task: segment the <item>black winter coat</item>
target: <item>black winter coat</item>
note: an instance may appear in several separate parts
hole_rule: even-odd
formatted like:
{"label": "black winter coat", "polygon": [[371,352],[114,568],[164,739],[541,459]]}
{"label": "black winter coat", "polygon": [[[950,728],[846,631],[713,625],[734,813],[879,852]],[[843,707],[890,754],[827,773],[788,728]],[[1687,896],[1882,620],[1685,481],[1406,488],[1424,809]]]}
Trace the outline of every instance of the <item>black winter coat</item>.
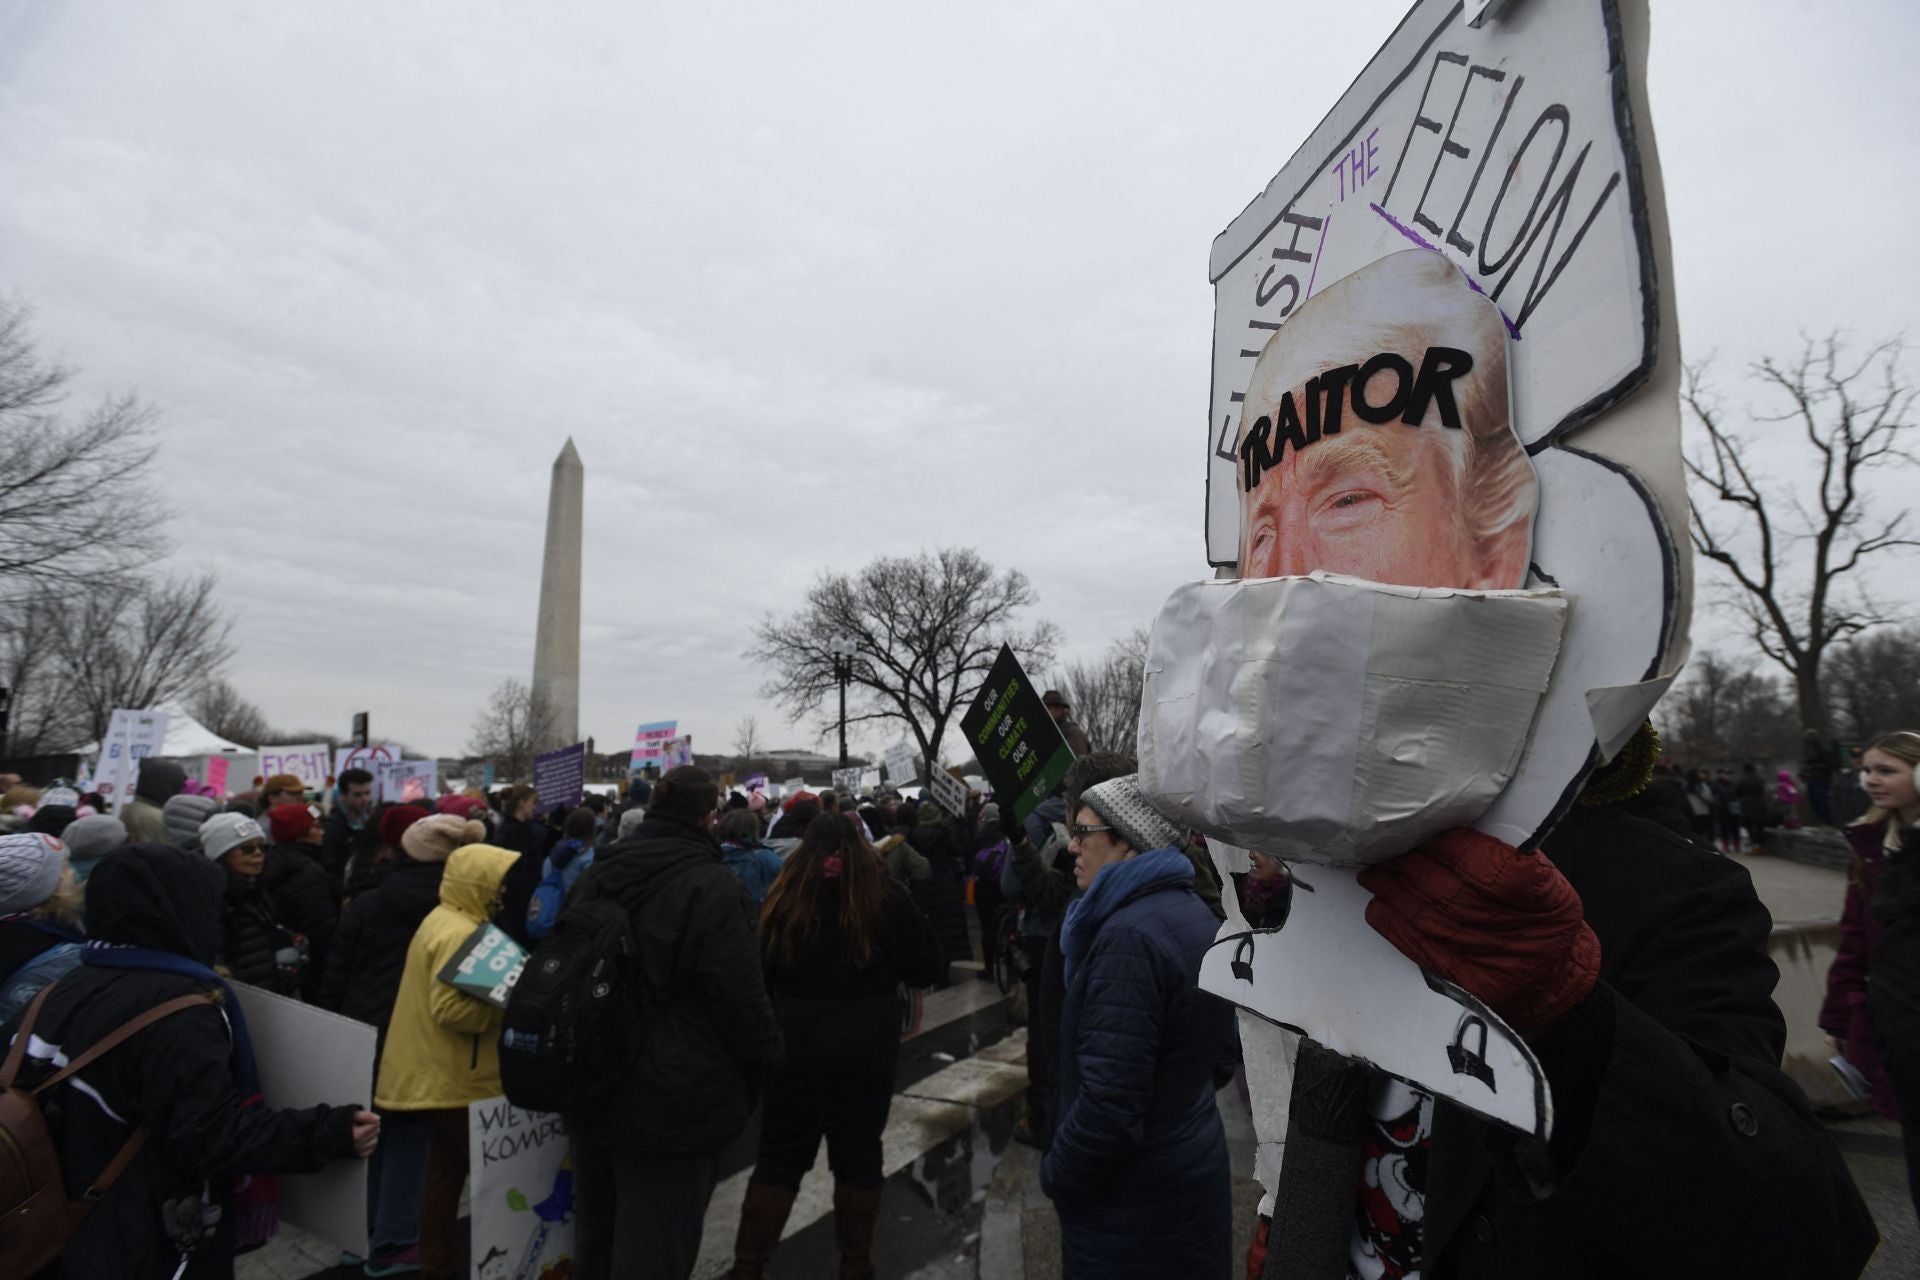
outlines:
{"label": "black winter coat", "polygon": [[925,987],[937,981],[946,969],[937,937],[902,885],[888,876],[879,919],[872,924],[872,956],[867,966],[856,968],[847,955],[837,883],[830,882],[815,900],[815,932],[798,942],[790,959],[767,947],[772,939],[763,934],[764,974],[784,1046],[783,1069],[807,1076],[807,1069],[837,1068],[890,1075],[900,1048],[898,986]]}
{"label": "black winter coat", "polygon": [[260,882],[276,908],[280,922],[309,939],[308,965],[301,983],[301,995],[310,1001],[317,992],[339,922],[339,902],[315,856],[317,846],[279,844],[268,847]]}
{"label": "black winter coat", "polygon": [[1825,1280],[1858,1276],[1878,1237],[1841,1157],[1800,1091],[1780,1069],[1785,1024],[1771,997],[1778,973],[1766,950],[1772,922],[1743,867],[1614,808],[1577,808],[1543,847],[1579,893],[1602,950],[1601,980],[1587,1001],[1531,1041],[1553,1089],[1556,1131],[1550,1145],[1514,1137],[1444,1102],[1436,1104],[1429,1159],[1423,1275],[1445,1280],[1527,1277],[1740,1276]]}
{"label": "black winter coat", "polygon": [[646,1027],[640,1059],[617,1092],[588,1115],[569,1117],[569,1128],[615,1149],[652,1155],[684,1155],[719,1151],[743,1131],[765,1077],[780,1056],[781,1042],[762,975],[754,913],[745,888],[724,863],[719,845],[700,827],[671,816],[650,813],[633,834],[599,854],[571,891],[569,904],[600,899],[615,901],[628,909],[639,957],[642,1016]]}
{"label": "black winter coat", "polygon": [[920,822],[907,834],[908,842],[929,862],[929,876],[909,886],[914,900],[932,925],[940,941],[944,958],[949,963],[974,959],[966,915],[965,886],[969,853],[955,837],[952,827],[944,817],[938,822]]}
{"label": "black winter coat", "polygon": [[227,872],[224,896],[223,943],[221,953],[227,972],[234,980],[286,995],[297,995],[297,971],[280,967],[278,952],[295,944],[294,932],[280,921],[278,907],[262,886],[262,877],[246,877]]}
{"label": "black winter coat", "polygon": [[318,860],[336,897],[342,893],[350,864],[365,864],[377,853],[379,846],[377,809],[357,831],[348,824],[343,808],[336,806],[323,819],[324,840],[319,848]]}
{"label": "black winter coat", "polygon": [[508,870],[503,883],[502,905],[495,916],[495,923],[528,950],[535,944],[527,930],[531,898],[543,875],[543,866],[550,842],[548,829],[541,823],[522,822],[509,818],[502,822],[490,843],[521,855]]}
{"label": "black winter coat", "polygon": [[[138,1124],[150,1126],[151,1138],[71,1239],[58,1262],[41,1273],[43,1280],[166,1280],[181,1258],[163,1230],[160,1205],[207,1194],[227,1211],[214,1238],[195,1251],[185,1275],[196,1280],[230,1276],[231,1187],[244,1173],[309,1172],[350,1153],[354,1105],[281,1111],[243,1106],[234,1077],[231,1035],[225,1013],[211,1004],[174,1014],[140,1033],[49,1093],[45,1101],[70,1196],[79,1197]],[[173,952],[210,966],[220,946],[223,873],[203,857],[167,846],[143,845],[118,851],[102,861],[88,883],[88,923],[96,939]],[[34,1035],[71,1059],[133,1016],[176,996],[211,990],[189,976],[82,966],[55,984],[35,1024]],[[50,1072],[50,1063],[31,1055],[21,1081],[28,1084]]]}
{"label": "black winter coat", "polygon": [[399,990],[411,941],[420,924],[439,902],[439,889],[445,862],[425,862],[403,857],[376,887],[351,901],[338,929],[316,1001],[320,1006],[376,1027],[383,1035]]}

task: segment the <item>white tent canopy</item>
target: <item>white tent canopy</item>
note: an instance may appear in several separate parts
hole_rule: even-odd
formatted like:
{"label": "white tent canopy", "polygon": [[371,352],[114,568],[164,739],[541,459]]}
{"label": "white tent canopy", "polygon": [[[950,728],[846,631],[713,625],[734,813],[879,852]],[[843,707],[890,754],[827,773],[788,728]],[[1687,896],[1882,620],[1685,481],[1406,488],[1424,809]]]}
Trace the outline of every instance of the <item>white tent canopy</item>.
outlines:
{"label": "white tent canopy", "polygon": [[[168,716],[166,734],[158,756],[175,759],[226,754],[256,754],[257,748],[234,743],[215,734],[177,705],[169,704],[161,708]],[[96,742],[81,749],[79,755],[96,759],[101,745]]]}

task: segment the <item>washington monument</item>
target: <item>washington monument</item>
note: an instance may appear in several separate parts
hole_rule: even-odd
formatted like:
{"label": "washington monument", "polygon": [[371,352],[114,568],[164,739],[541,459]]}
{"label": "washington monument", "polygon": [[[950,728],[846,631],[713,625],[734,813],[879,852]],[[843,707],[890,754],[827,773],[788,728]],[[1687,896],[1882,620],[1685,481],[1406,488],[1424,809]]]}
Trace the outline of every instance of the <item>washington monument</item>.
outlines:
{"label": "washington monument", "polygon": [[584,467],[570,437],[552,465],[531,690],[530,725],[535,751],[545,751],[579,742],[580,608]]}

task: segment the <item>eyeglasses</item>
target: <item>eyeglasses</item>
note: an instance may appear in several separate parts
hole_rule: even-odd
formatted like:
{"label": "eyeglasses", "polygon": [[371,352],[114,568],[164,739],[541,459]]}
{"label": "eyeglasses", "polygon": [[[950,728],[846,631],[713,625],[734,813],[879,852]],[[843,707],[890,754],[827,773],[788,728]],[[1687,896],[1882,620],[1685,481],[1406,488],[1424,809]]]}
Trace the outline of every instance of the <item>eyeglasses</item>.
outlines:
{"label": "eyeglasses", "polygon": [[1111,832],[1116,829],[1109,825],[1085,825],[1075,824],[1068,827],[1070,840],[1081,840],[1093,834]]}
{"label": "eyeglasses", "polygon": [[244,854],[259,854],[264,853],[264,843],[255,841],[239,846],[233,851]]}

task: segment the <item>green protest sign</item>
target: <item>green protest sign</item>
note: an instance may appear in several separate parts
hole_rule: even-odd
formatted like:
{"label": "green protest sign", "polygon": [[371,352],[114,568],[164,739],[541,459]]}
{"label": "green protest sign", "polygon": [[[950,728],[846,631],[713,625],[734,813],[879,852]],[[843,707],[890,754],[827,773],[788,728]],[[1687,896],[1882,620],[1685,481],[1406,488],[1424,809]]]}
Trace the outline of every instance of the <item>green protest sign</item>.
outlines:
{"label": "green protest sign", "polygon": [[1074,759],[1072,751],[1009,647],[1003,646],[975,700],[961,721],[963,730],[1000,805],[1011,805],[1015,817],[1022,822],[1057,785]]}
{"label": "green protest sign", "polygon": [[528,953],[495,925],[488,923],[480,925],[452,956],[437,975],[437,979],[474,998],[483,1000],[499,1008],[504,1008],[510,992],[526,962]]}

